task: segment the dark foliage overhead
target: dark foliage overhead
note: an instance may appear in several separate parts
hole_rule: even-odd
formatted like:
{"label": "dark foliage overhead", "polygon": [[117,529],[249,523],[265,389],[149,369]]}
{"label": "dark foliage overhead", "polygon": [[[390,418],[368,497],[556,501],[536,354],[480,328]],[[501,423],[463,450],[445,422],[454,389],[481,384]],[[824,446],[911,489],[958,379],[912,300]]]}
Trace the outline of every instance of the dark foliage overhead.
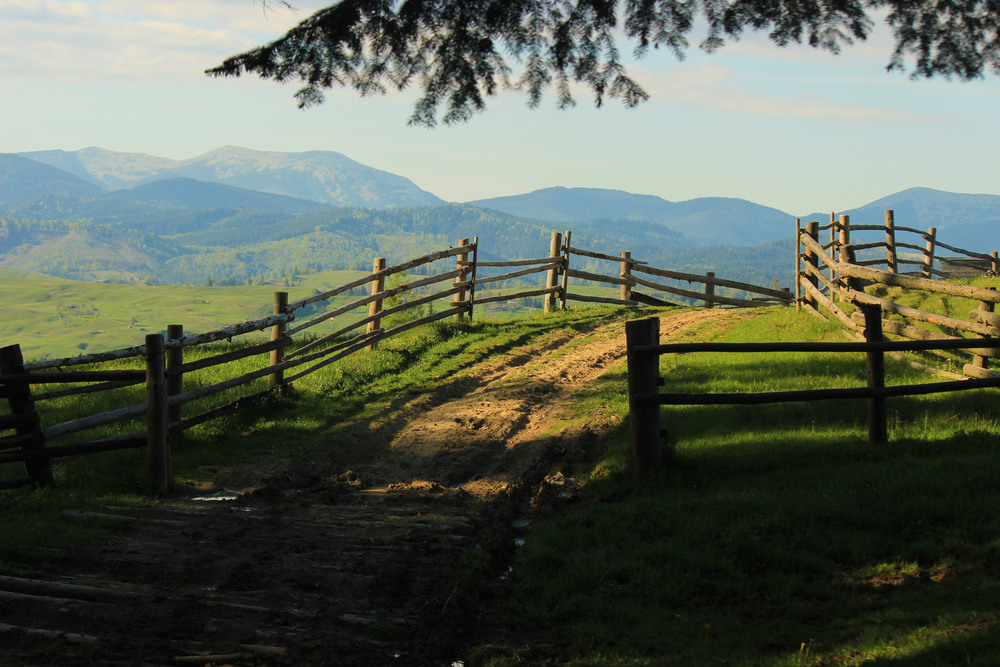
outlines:
{"label": "dark foliage overhead", "polygon": [[590,89],[598,106],[610,97],[632,107],[647,98],[647,94],[625,71],[618,42],[627,39],[639,57],[652,48],[667,48],[682,58],[697,20],[708,27],[699,47],[710,52],[747,30],[764,31],[775,44],[803,43],[834,52],[858,39],[866,39],[874,23],[873,16],[883,16],[895,34],[896,48],[889,58],[888,69],[909,69],[914,77],[950,76],[969,79],[1000,71],[1000,0],[342,0],[312,15],[278,40],[230,58],[207,73],[218,76],[238,76],[245,72],[280,81],[300,80],[304,85],[296,94],[300,108],[323,102],[323,90],[335,86],[350,87],[365,95],[418,85],[422,90],[410,123],[434,125],[442,108],[445,123],[463,122],[485,107],[485,98],[507,88],[526,92],[531,107],[538,104],[546,88],[554,87],[560,108],[575,104],[569,87],[576,82]]}

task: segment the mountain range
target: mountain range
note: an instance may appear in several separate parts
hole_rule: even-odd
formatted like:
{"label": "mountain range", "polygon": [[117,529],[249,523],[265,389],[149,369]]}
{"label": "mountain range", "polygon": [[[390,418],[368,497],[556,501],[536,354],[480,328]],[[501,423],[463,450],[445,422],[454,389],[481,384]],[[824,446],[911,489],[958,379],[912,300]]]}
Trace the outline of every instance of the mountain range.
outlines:
{"label": "mountain range", "polygon": [[193,179],[209,183],[219,183],[259,192],[281,195],[332,205],[382,208],[442,205],[444,200],[422,190],[406,178],[363,165],[339,153],[327,151],[315,151],[296,153],[256,151],[228,145],[187,160],[174,160],[142,154],[116,152],[94,147],[71,152],[56,150],[20,153],[19,156],[58,168],[86,182],[108,190],[122,190],[158,181],[179,178]]}
{"label": "mountain range", "polygon": [[[479,235],[485,256],[506,259],[544,254],[550,230],[572,229],[575,244],[603,251],[631,250],[636,256],[681,270],[714,270],[720,275],[769,285],[774,279],[789,285],[793,264],[790,249],[796,216],[742,199],[711,197],[678,202],[618,190],[556,187],[514,196],[450,204],[397,175],[367,167],[335,152],[283,153],[225,147],[184,161],[95,148],[0,154],[0,267],[24,268],[77,279],[126,280],[144,279],[159,282],[246,281],[311,265],[337,269],[362,264],[378,254],[396,262],[454,242],[458,237]],[[1000,247],[1000,196],[950,193],[915,187],[846,212],[856,224],[881,224],[885,208],[895,209],[897,225],[917,228],[938,227],[938,238],[950,244],[986,252]],[[827,221],[830,213],[797,217]]]}

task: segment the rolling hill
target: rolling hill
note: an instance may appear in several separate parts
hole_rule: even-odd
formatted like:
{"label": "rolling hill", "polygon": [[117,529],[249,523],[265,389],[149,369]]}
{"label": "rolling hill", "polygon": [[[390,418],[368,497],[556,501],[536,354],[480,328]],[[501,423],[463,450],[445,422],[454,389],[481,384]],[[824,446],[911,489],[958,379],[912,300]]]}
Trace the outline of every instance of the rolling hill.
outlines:
{"label": "rolling hill", "polygon": [[102,195],[102,198],[124,200],[158,206],[202,210],[225,208],[247,208],[286,213],[313,211],[329,209],[330,205],[310,200],[246,189],[221,183],[212,183],[185,177],[177,177],[153,182],[123,190],[118,190]]}
{"label": "rolling hill", "polygon": [[256,151],[229,145],[187,160],[174,160],[141,154],[115,152],[93,147],[71,152],[58,150],[19,153],[24,157],[59,168],[106,189],[117,190],[174,178],[190,178],[206,182],[221,183],[250,190],[310,200],[331,205],[381,208],[386,207],[408,207],[443,204],[443,200],[419,188],[406,178],[363,165],[339,153],[328,151],[314,151],[298,153]]}
{"label": "rolling hill", "polygon": [[[244,284],[271,281],[306,270],[368,268],[373,257],[386,257],[391,264],[453,244],[461,237],[480,236],[482,260],[540,257],[547,253],[550,231],[572,229],[574,246],[609,253],[630,250],[635,257],[679,271],[704,272],[764,285],[790,285],[794,265],[791,250],[794,216],[741,199],[701,198],[679,203],[617,190],[586,188],[549,188],[521,195],[447,205],[400,177],[364,167],[332,152],[266,153],[229,147],[184,161],[93,149],[0,155],[0,266],[80,280],[133,281],[186,284]],[[848,212],[855,223],[880,224],[884,208],[894,208],[898,225],[920,228],[938,226],[941,241],[986,253],[1000,246],[1000,196],[966,195],[915,187]],[[366,178],[379,187],[366,191],[379,205],[333,206],[333,194],[361,187]],[[426,206],[392,204],[407,197],[434,202]],[[307,195],[301,198],[273,192],[282,189]]]}
{"label": "rolling hill", "polygon": [[754,245],[794,235],[793,217],[783,212],[744,200],[727,198],[702,198],[681,202],[672,202],[650,195],[639,195],[617,190],[555,187],[535,191],[527,194],[472,201],[468,205],[494,209],[515,215],[564,224],[602,220],[607,221],[624,220],[657,223],[695,244],[730,245]]}

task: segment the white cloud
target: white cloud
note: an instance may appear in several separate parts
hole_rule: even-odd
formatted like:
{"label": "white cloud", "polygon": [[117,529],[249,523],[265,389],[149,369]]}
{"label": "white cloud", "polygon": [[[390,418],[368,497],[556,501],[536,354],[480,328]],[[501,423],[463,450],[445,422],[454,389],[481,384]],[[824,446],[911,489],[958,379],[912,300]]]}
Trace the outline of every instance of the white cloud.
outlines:
{"label": "white cloud", "polygon": [[843,104],[815,98],[768,95],[741,87],[736,76],[726,67],[705,62],[660,69],[647,69],[634,65],[631,70],[653,99],[692,103],[705,108],[774,117],[816,118],[867,122],[926,122],[929,117],[896,109],[887,109]]}
{"label": "white cloud", "polygon": [[301,10],[294,12],[272,1],[266,10],[261,0],[246,0],[242,4],[226,0],[157,0],[139,3],[129,0],[108,0],[85,2],[78,0],[0,0],[0,65],[5,77],[66,81],[166,83],[204,79],[203,70],[217,64],[226,57],[277,37],[327,3],[322,0],[293,3]]}
{"label": "white cloud", "polygon": [[[146,5],[141,17],[122,16],[108,11],[108,3],[97,5],[80,2],[48,2],[32,4],[21,0],[5,0],[0,6],[0,16],[5,28],[0,51],[0,59],[6,77],[67,81],[163,83],[204,79],[203,70],[220,62],[225,56],[258,44],[256,39],[226,26],[224,21],[212,22],[179,20],[183,14],[201,19],[206,13],[192,3],[180,2],[176,12],[154,12]],[[212,11],[206,12],[210,16],[219,16],[221,5],[206,3]],[[168,3],[151,3],[165,7]]]}

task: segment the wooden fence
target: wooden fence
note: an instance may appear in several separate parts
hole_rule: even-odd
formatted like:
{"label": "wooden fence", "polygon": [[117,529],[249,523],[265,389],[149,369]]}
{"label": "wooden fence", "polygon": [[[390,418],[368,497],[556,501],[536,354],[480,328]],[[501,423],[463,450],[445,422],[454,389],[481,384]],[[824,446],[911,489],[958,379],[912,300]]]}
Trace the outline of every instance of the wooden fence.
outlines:
{"label": "wooden fence", "polygon": [[[929,278],[943,278],[983,274],[1000,275],[1000,262],[997,250],[990,254],[971,251],[946,244],[938,238],[936,228],[932,227],[925,231],[910,227],[895,226],[894,210],[885,210],[883,225],[855,225],[850,222],[850,216],[831,214],[829,224],[823,225],[815,224],[813,238],[819,242],[819,233],[829,231],[829,241],[821,247],[841,261],[860,266],[879,266],[889,273],[908,273]],[[869,237],[885,235],[883,240],[852,244],[852,235]],[[803,230],[801,220],[796,221],[796,239],[800,237]],[[802,255],[797,239],[796,256]],[[941,251],[949,251],[955,255],[944,255]],[[900,240],[896,237],[911,239],[916,242]],[[917,270],[900,271],[907,267]]]}
{"label": "wooden fence", "polygon": [[[976,287],[942,280],[948,273],[935,267],[935,262],[943,262],[945,266],[961,266],[963,273],[973,267],[983,275],[998,276],[997,253],[989,255],[956,248],[938,241],[934,227],[921,236],[926,240],[921,261],[901,260],[895,249],[902,247],[913,249],[919,246],[894,241],[897,232],[920,233],[913,229],[893,226],[893,211],[886,211],[886,227],[851,226],[848,215],[821,227],[817,222],[797,223],[796,258],[796,303],[816,313],[826,313],[842,323],[853,338],[860,339],[864,328],[863,317],[855,308],[856,304],[873,304],[897,319],[883,319],[881,326],[886,333],[912,340],[962,340],[960,333],[969,333],[984,337],[1000,337],[1000,317],[994,311],[1000,299],[996,287]],[[968,320],[905,306],[866,292],[866,287],[871,285],[894,286],[948,296],[964,297],[978,303],[978,307],[970,310]],[[959,373],[928,364],[945,361],[940,357],[933,357],[925,363],[907,358],[898,351],[891,351],[892,356],[920,368],[952,379],[1000,377],[989,368],[989,359],[1000,359],[1000,349],[987,347],[971,351]],[[850,234],[858,230],[886,229],[885,243],[851,244]],[[887,251],[886,257],[872,260],[857,260],[858,252],[884,246]],[[936,256],[937,249],[942,247],[963,254],[961,259]],[[899,273],[898,268],[903,263],[918,264],[921,270],[914,274]],[[823,245],[818,237],[825,228],[831,231],[831,242]],[[928,329],[927,324],[935,325],[945,331]],[[963,257],[979,264],[963,262]],[[885,270],[872,267],[882,264]]]}
{"label": "wooden fence", "polygon": [[[884,341],[881,327],[881,312],[879,306],[864,304],[860,309],[864,314],[865,342],[849,343],[800,342],[731,344],[715,343],[660,344],[659,320],[655,318],[626,322],[626,336],[631,436],[635,474],[640,476],[661,467],[664,459],[661,439],[666,435],[660,424],[660,405],[756,404],[837,399],[866,399],[868,406],[868,435],[871,442],[886,443],[888,439],[885,400],[889,397],[949,392],[987,387],[1000,387],[1000,377],[994,377],[912,385],[885,386],[884,353],[933,349],[983,348],[1000,346],[1000,338],[979,339],[905,341]],[[757,353],[806,352],[865,352],[867,368],[867,387],[839,388],[776,392],[693,394],[660,393],[662,379],[659,374],[660,355],[696,352]]]}
{"label": "wooden fence", "polygon": [[[479,239],[461,239],[458,245],[387,268],[385,258],[376,258],[371,274],[331,290],[289,303],[287,293],[276,292],[271,316],[206,333],[185,335],[183,325],[169,325],[166,334],[147,335],[144,345],[62,359],[25,362],[17,344],[0,349],[0,398],[6,398],[10,411],[0,417],[0,455],[0,465],[24,462],[25,478],[0,481],[0,489],[29,484],[52,484],[51,460],[104,451],[146,447],[149,477],[158,493],[166,493],[171,483],[170,436],[231,413],[329,364],[410,329],[448,318],[472,318],[476,306],[502,301],[542,297],[545,311],[566,307],[568,301],[632,305],[645,304],[670,305],[663,294],[701,302],[707,307],[726,306],[742,307],[793,303],[790,290],[775,290],[738,282],[653,268],[623,252],[617,257],[570,246],[571,232],[552,234],[547,257],[499,262],[478,261]],[[102,392],[131,388],[130,403],[119,408],[72,418],[60,423],[44,425],[37,405]],[[258,368],[199,385],[198,370],[228,367],[258,359]],[[69,444],[51,444],[62,438],[82,440],[86,431],[144,420],[144,428]],[[544,274],[544,283],[538,287],[510,290],[492,296],[476,297],[487,286],[508,284],[534,274]],[[618,298],[582,294],[572,290],[584,283],[619,287]],[[371,294],[334,308],[331,299],[368,285]],[[420,267],[421,278],[387,289],[386,279]],[[604,264],[614,276],[576,269],[574,257]],[[651,280],[648,276],[704,285],[703,292]],[[368,316],[336,326],[348,313],[367,307]],[[243,344],[223,352],[206,345],[235,339]],[[425,313],[415,309],[444,301],[449,305],[444,311]],[[717,294],[716,287],[760,297],[742,298]],[[185,361],[185,352],[196,349],[207,356]],[[404,321],[386,329],[384,323],[397,315]],[[239,389],[240,395],[232,401],[223,394]],[[335,330],[317,334],[319,325]],[[39,392],[38,388],[52,385],[56,389]],[[270,339],[259,340],[263,332],[270,332]],[[132,364],[135,368],[107,368]]]}

